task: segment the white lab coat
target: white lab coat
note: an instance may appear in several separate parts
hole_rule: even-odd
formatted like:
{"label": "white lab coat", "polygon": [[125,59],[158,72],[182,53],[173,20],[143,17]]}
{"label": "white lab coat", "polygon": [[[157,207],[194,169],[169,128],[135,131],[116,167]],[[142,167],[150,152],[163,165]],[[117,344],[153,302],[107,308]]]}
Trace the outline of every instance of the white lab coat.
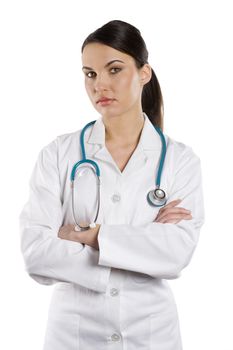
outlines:
{"label": "white lab coat", "polygon": [[58,230],[62,225],[74,223],[72,214],[71,199],[70,174],[74,163],[81,159],[80,146],[80,131],[60,136],[41,150],[30,180],[30,197],[20,216],[21,236],[21,247],[27,272],[39,283],[47,285],[55,284],[48,315],[47,331],[45,337],[44,350],[102,350],[106,349],[143,350],[181,350],[182,346],[176,305],[167,280],[177,278],[190,261],[198,241],[200,229],[204,221],[204,215],[200,160],[190,147],[165,135],[167,143],[167,152],[160,185],[167,193],[169,202],[175,199],[182,198],[181,206],[192,211],[193,220],[181,220],[178,224],[165,224],[154,222],[159,209],[149,205],[146,198],[148,191],[154,188],[161,148],[161,140],[149,119],[145,114],[145,122],[138,145],[122,173],[117,166],[105,146],[105,128],[101,117],[86,131],[85,138],[86,156],[99,164],[101,175],[101,204],[97,223],[101,224],[98,237],[99,251],[89,246],[58,238]]}

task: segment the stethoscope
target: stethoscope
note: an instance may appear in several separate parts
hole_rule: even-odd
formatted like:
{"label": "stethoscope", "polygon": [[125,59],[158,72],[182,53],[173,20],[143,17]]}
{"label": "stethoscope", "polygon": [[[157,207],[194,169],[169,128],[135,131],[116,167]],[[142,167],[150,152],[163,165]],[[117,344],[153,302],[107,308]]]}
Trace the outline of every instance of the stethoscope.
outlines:
{"label": "stethoscope", "polygon": [[[90,228],[96,227],[95,223],[99,214],[100,202],[100,170],[98,164],[94,161],[86,158],[86,155],[84,143],[84,135],[87,128],[93,125],[96,121],[89,122],[82,130],[80,136],[81,153],[82,159],[76,163],[74,165],[71,172],[71,177],[72,199],[72,207],[73,217],[76,225],[74,230],[79,231],[86,230]],[[97,183],[97,206],[95,218],[91,224],[87,226],[82,226],[77,223],[74,207],[75,207],[74,199],[75,201],[75,188],[74,183],[76,174],[78,167],[85,163],[87,163],[94,167],[91,169],[96,177]],[[155,185],[155,189],[148,192],[147,196],[147,200],[150,205],[156,207],[161,207],[166,204],[167,200],[166,194],[164,190],[160,188],[161,176],[164,164],[166,153],[166,143],[165,138],[160,128],[156,126],[153,126],[158,133],[160,137],[161,141],[161,151],[159,165],[156,178]]]}

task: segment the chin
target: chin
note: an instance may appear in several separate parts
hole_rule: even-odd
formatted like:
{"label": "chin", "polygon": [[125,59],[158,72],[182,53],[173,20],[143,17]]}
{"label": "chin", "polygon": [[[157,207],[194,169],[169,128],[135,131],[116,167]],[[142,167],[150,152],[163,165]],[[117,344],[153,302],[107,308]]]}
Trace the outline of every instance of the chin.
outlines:
{"label": "chin", "polygon": [[116,117],[115,118],[120,116],[123,115],[128,112],[129,109],[127,108],[123,109],[111,108],[113,109],[109,108],[102,108],[97,110],[103,117],[108,118],[112,118]]}
{"label": "chin", "polygon": [[106,118],[112,118],[117,116],[118,115],[120,114],[118,113],[117,112],[112,110],[111,112],[111,110],[101,109],[96,110],[98,111],[98,113]]}

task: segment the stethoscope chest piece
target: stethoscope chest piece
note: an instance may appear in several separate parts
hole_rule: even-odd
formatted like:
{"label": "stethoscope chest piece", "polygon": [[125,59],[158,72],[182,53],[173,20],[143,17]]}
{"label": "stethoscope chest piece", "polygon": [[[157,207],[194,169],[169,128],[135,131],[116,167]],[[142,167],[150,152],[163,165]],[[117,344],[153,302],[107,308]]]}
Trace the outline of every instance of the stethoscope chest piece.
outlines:
{"label": "stethoscope chest piece", "polygon": [[160,188],[156,188],[155,190],[151,190],[148,194],[147,197],[149,204],[156,207],[160,207],[165,205],[167,200],[166,196],[165,191],[164,191]]}

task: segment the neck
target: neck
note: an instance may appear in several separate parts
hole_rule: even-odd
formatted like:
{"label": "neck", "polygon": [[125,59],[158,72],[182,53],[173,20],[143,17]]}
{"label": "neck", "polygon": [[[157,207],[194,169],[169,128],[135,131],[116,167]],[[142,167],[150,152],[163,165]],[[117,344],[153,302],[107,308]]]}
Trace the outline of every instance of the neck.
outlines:
{"label": "neck", "polygon": [[139,140],[141,132],[143,128],[144,124],[144,117],[142,112],[137,114],[133,113],[129,113],[113,117],[103,117],[103,122],[105,126],[105,143],[114,143],[120,145],[130,145],[137,144]]}

